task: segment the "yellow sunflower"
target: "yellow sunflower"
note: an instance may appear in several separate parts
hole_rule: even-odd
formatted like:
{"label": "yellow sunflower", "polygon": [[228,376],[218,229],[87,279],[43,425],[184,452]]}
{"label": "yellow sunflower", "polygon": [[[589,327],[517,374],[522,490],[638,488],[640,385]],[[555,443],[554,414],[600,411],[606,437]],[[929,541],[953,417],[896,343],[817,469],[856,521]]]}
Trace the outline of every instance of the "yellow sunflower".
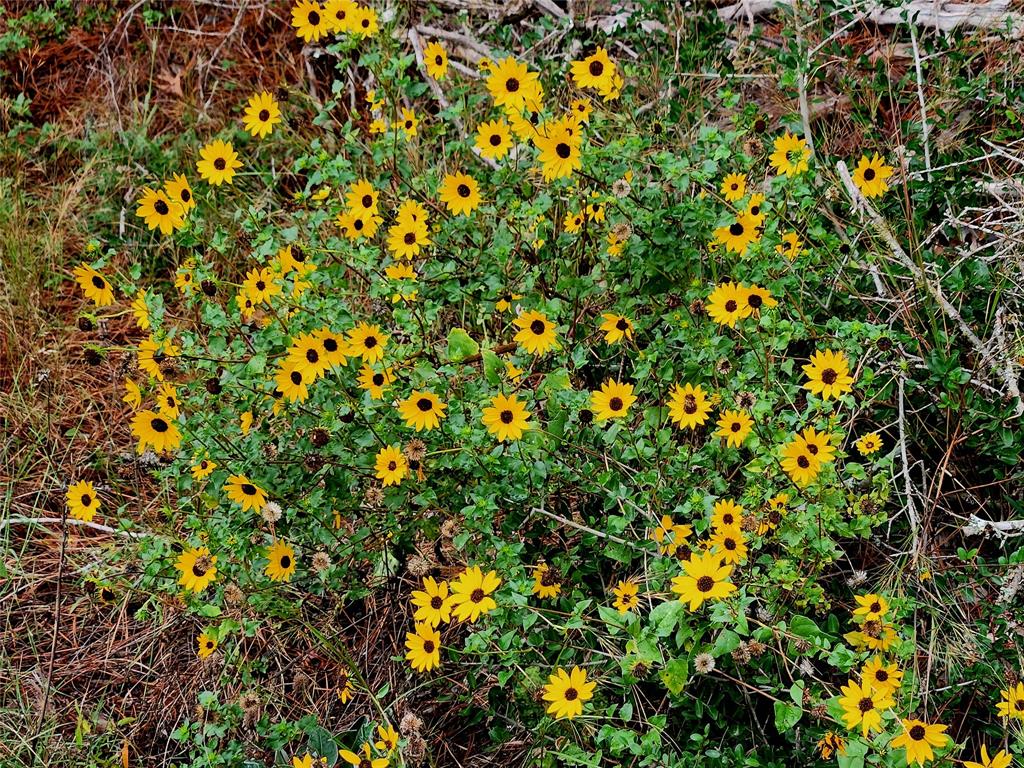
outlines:
{"label": "yellow sunflower", "polygon": [[141,391],[137,383],[133,380],[129,378],[124,381],[126,393],[122,399],[122,401],[129,405],[133,409],[137,409],[141,406],[142,400],[142,396]]}
{"label": "yellow sunflower", "polygon": [[742,256],[751,244],[758,241],[761,235],[759,222],[753,217],[741,213],[734,221],[715,230],[715,240],[728,250]]}
{"label": "yellow sunflower", "polygon": [[361,357],[365,363],[374,364],[383,359],[384,350],[388,343],[389,337],[383,333],[380,327],[362,322],[348,332],[346,342],[346,350],[348,355],[355,357]]}
{"label": "yellow sunflower", "polygon": [[266,491],[251,481],[244,474],[230,475],[224,486],[224,490],[229,499],[240,505],[243,511],[251,510],[260,512],[267,502]]}
{"label": "yellow sunflower", "polygon": [[190,186],[186,177],[182,174],[175,174],[170,181],[165,182],[163,188],[164,193],[171,201],[179,204],[186,213],[195,207],[196,203]]}
{"label": "yellow sunflower", "polygon": [[191,473],[194,479],[198,480],[202,480],[209,476],[218,465],[210,459],[205,459],[205,458],[195,463],[191,468]]}
{"label": "yellow sunflower", "polygon": [[743,411],[726,410],[716,423],[717,428],[715,435],[726,441],[727,446],[736,447],[741,446],[753,429],[753,419]]}
{"label": "yellow sunflower", "polygon": [[808,161],[811,154],[810,148],[804,140],[787,131],[784,135],[775,139],[773,150],[769,158],[770,165],[781,175],[793,176],[808,170],[809,166]]}
{"label": "yellow sunflower", "polygon": [[94,302],[97,307],[104,307],[114,303],[114,295],[113,290],[106,278],[89,265],[82,263],[73,270],[76,280],[86,297]]}
{"label": "yellow sunflower", "polygon": [[286,360],[280,362],[274,378],[275,392],[280,394],[284,399],[290,402],[305,402],[309,396],[308,385],[314,381],[313,371],[308,368],[299,368],[294,361]]}
{"label": "yellow sunflower", "polygon": [[379,198],[379,193],[367,179],[360,179],[350,185],[345,201],[346,207],[352,211],[357,211],[368,214],[376,214],[378,210]]}
{"label": "yellow sunflower", "polygon": [[399,124],[402,130],[405,134],[407,138],[412,138],[416,136],[418,132],[418,128],[419,120],[413,109],[403,108],[402,113],[402,118]]}
{"label": "yellow sunflower", "polygon": [[575,665],[569,672],[560,667],[555,670],[554,674],[550,674],[548,684],[544,686],[543,700],[549,702],[546,712],[552,715],[557,719],[572,719],[579,716],[583,713],[583,705],[592,698],[596,683],[587,681],[586,671]]}
{"label": "yellow sunflower", "polygon": [[503,119],[485,122],[478,126],[474,144],[482,157],[495,160],[503,158],[510,150],[512,146],[511,133],[507,122]]}
{"label": "yellow sunflower", "polygon": [[490,406],[483,409],[482,421],[488,431],[500,441],[512,441],[519,440],[530,427],[529,420],[531,414],[514,394],[509,396],[498,394],[493,398]]}
{"label": "yellow sunflower", "polygon": [[446,76],[448,68],[448,57],[445,49],[438,41],[433,41],[424,48],[423,53],[424,65],[428,75],[435,80],[442,80]]}
{"label": "yellow sunflower", "polygon": [[801,366],[809,380],[804,384],[804,388],[825,400],[838,398],[847,393],[851,392],[854,379],[849,374],[849,362],[844,352],[826,351],[812,353],[809,364]]}
{"label": "yellow sunflower", "polygon": [[486,84],[496,106],[519,110],[525,108],[528,102],[537,100],[541,93],[538,72],[530,72],[526,64],[519,62],[513,57],[507,57],[494,63],[487,78]]}
{"label": "yellow sunflower", "polygon": [[1013,755],[1003,750],[990,757],[987,751],[987,747],[983,744],[981,748],[980,758],[981,762],[965,761],[963,764],[964,768],[1010,768],[1013,761]]}
{"label": "yellow sunflower", "polygon": [[721,192],[726,201],[733,202],[740,200],[746,194],[746,178],[744,174],[733,173],[726,176],[723,181]]}
{"label": "yellow sunflower", "polygon": [[251,97],[243,114],[243,126],[250,135],[257,138],[264,138],[272,132],[275,125],[281,122],[281,111],[278,103],[268,91],[262,91]]}
{"label": "yellow sunflower", "polygon": [[397,485],[407,476],[409,468],[407,460],[400,448],[393,446],[386,446],[378,452],[375,463],[376,477],[381,480],[384,486]]}
{"label": "yellow sunflower", "polygon": [[668,403],[669,417],[681,428],[694,428],[705,423],[711,411],[711,406],[705,393],[701,387],[687,383],[683,386],[675,385]]}
{"label": "yellow sunflower", "polygon": [[426,220],[410,219],[400,219],[388,229],[388,238],[387,245],[389,252],[397,258],[410,259],[418,255],[423,248],[432,244]]}
{"label": "yellow sunflower", "polygon": [[296,34],[305,42],[317,42],[329,32],[333,23],[326,13],[322,4],[313,0],[300,0],[292,9],[292,25],[296,30]]}
{"label": "yellow sunflower", "polygon": [[204,631],[197,636],[197,656],[201,659],[206,659],[216,650],[218,643],[214,636],[208,631]]}
{"label": "yellow sunflower", "polygon": [[821,463],[814,454],[810,453],[806,442],[798,435],[782,446],[782,458],[780,463],[783,470],[798,486],[805,487],[815,480],[821,469]]}
{"label": "yellow sunflower", "polygon": [[423,579],[423,589],[411,592],[411,602],[417,609],[414,614],[415,621],[424,623],[429,626],[436,627],[440,624],[450,622],[451,618],[452,603],[449,593],[449,586],[447,581],[438,581],[428,576]]}
{"label": "yellow sunflower", "polygon": [[715,502],[712,515],[712,527],[716,532],[741,526],[742,524],[745,511],[744,507],[729,499],[722,499]]}
{"label": "yellow sunflower", "polygon": [[371,398],[378,400],[383,398],[385,390],[394,382],[393,368],[387,367],[382,370],[375,370],[367,364],[361,369],[357,380],[360,388],[370,393]]}
{"label": "yellow sunflower", "polygon": [[178,583],[186,590],[190,590],[199,593],[215,580],[217,572],[215,565],[218,557],[211,555],[207,547],[184,550],[179,556],[175,564],[175,568],[180,571]]}
{"label": "yellow sunflower", "polygon": [[513,322],[520,330],[515,334],[514,339],[524,350],[531,354],[543,354],[549,350],[558,347],[558,343],[554,324],[542,313],[530,310],[521,313]]}
{"label": "yellow sunflower", "polygon": [[678,557],[689,554],[689,550],[685,545],[686,541],[693,531],[691,526],[684,524],[676,524],[670,515],[663,515],[658,526],[653,531],[652,538],[658,545],[658,552],[664,555],[673,554]]}
{"label": "yellow sunflower", "polygon": [[454,215],[467,215],[481,205],[482,200],[480,195],[478,182],[465,173],[446,174],[439,190],[440,199]]}
{"label": "yellow sunflower", "polygon": [[926,762],[934,759],[934,749],[942,749],[950,743],[950,737],[944,733],[948,726],[937,724],[929,724],[917,719],[900,719],[904,731],[890,742],[890,746],[895,749],[904,748],[906,755],[907,764],[916,763],[921,766]]}
{"label": "yellow sunflower", "polygon": [[621,315],[613,313],[602,313],[602,323],[599,329],[605,333],[605,342],[609,344],[615,344],[621,342],[623,339],[632,340],[633,336],[634,326],[631,320]]}
{"label": "yellow sunflower", "polygon": [[324,11],[331,31],[337,33],[349,33],[355,31],[355,27],[357,3],[353,0],[328,0],[324,4]]}
{"label": "yellow sunflower", "polygon": [[718,323],[733,328],[737,321],[750,316],[752,309],[747,300],[747,291],[742,285],[732,282],[726,282],[717,286],[709,295],[706,309],[710,317]]}
{"label": "yellow sunflower", "polygon": [[742,531],[738,526],[719,529],[709,539],[709,548],[720,556],[723,562],[730,565],[736,565],[745,560],[748,551]]}
{"label": "yellow sunflower", "polygon": [[876,690],[887,689],[894,692],[901,686],[903,674],[896,664],[886,664],[880,656],[874,656],[864,665],[861,671],[861,680],[868,683]]}
{"label": "yellow sunflower", "polygon": [[571,66],[571,71],[574,82],[580,88],[592,88],[602,91],[606,91],[612,87],[616,71],[616,66],[610,58],[605,48],[598,46],[593,54],[580,61],[572,61]]}
{"label": "yellow sunflower", "polygon": [[452,614],[455,619],[475,623],[479,618],[495,609],[498,603],[490,596],[501,585],[501,580],[493,570],[485,574],[478,565],[467,568],[451,585]]}
{"label": "yellow sunflower", "polygon": [[868,198],[872,198],[883,195],[889,189],[888,180],[895,170],[890,166],[886,165],[881,157],[876,152],[870,159],[866,155],[861,157],[852,175],[853,181],[862,194]]}
{"label": "yellow sunflower", "polygon": [[231,184],[236,171],[242,164],[237,158],[237,154],[234,150],[231,143],[220,140],[216,140],[203,147],[200,151],[200,159],[197,163],[197,171],[201,178],[213,186],[218,186],[224,183]]}
{"label": "yellow sunflower", "polygon": [[352,25],[352,30],[355,34],[364,39],[374,36],[379,30],[379,22],[376,10],[373,7],[357,5],[354,14]]}
{"label": "yellow sunflower", "polygon": [[542,175],[545,181],[567,177],[582,167],[581,140],[578,124],[570,117],[548,122],[536,130],[533,136],[533,141],[539,152],[538,158],[541,164]]}
{"label": "yellow sunflower", "polygon": [[596,420],[603,421],[608,419],[625,417],[628,413],[630,407],[637,399],[633,393],[634,389],[633,385],[628,383],[622,383],[609,379],[602,385],[600,390],[591,392],[591,406]]}
{"label": "yellow sunflower", "polygon": [[282,287],[280,282],[276,280],[273,271],[267,267],[253,269],[248,272],[243,283],[243,290],[246,296],[256,305],[263,303],[270,304],[270,299],[281,293]]}
{"label": "yellow sunflower", "polygon": [[628,579],[619,581],[612,591],[615,596],[613,603],[613,607],[617,609],[620,613],[625,613],[636,609],[639,604],[639,590],[638,585],[633,581]]}
{"label": "yellow sunflower", "polygon": [[710,552],[700,554],[693,554],[690,559],[682,562],[684,573],[672,579],[672,591],[679,596],[681,602],[688,603],[689,611],[696,611],[707,601],[724,599],[737,589],[728,579],[732,572],[732,566],[724,565],[720,555]]}
{"label": "yellow sunflower", "polygon": [[180,432],[169,416],[149,410],[143,410],[136,413],[132,421],[132,433],[138,440],[137,453],[143,454],[147,447],[151,446],[154,452],[158,453],[174,451],[179,447],[181,440]]}
{"label": "yellow sunflower", "polygon": [[405,646],[408,651],[405,657],[414,671],[425,672],[440,666],[440,651],[441,647],[440,634],[437,629],[426,623],[416,623],[414,632],[406,634]]}
{"label": "yellow sunflower", "polygon": [[785,233],[781,237],[781,243],[776,246],[776,252],[788,259],[789,261],[793,261],[802,253],[803,243],[796,232],[790,231]]}
{"label": "yellow sunflower", "polygon": [[541,599],[548,599],[556,597],[560,594],[561,588],[561,584],[558,572],[551,568],[545,563],[540,563],[534,569],[534,582],[531,591]]}
{"label": "yellow sunflower", "polygon": [[136,213],[137,217],[142,218],[150,231],[159,228],[162,234],[169,235],[176,229],[182,229],[185,225],[185,210],[180,204],[170,198],[164,190],[153,190],[147,187],[143,189]]}
{"label": "yellow sunflower", "polygon": [[87,481],[81,481],[69,486],[66,495],[66,502],[69,516],[74,519],[88,522],[92,520],[101,507],[100,499],[93,485]]}
{"label": "yellow sunflower", "polygon": [[1024,721],[1024,683],[1017,683],[1016,686],[1010,686],[1008,689],[1000,691],[1001,699],[997,704],[997,712],[1000,717],[1014,718]]}
{"label": "yellow sunflower", "polygon": [[296,570],[296,562],[293,548],[283,541],[276,540],[266,552],[268,563],[263,572],[273,581],[289,582]]}
{"label": "yellow sunflower", "polygon": [[844,722],[851,731],[860,726],[863,737],[867,737],[870,731],[882,731],[882,713],[894,706],[891,690],[876,690],[867,682],[859,684],[851,679],[847,685],[841,687],[842,695],[838,701],[843,713]]}
{"label": "yellow sunflower", "polygon": [[425,430],[429,430],[439,427],[440,421],[444,416],[447,405],[441,402],[436,395],[428,391],[413,391],[410,397],[400,402],[398,406],[400,414],[408,426],[414,428],[418,432]]}
{"label": "yellow sunflower", "polygon": [[882,441],[880,435],[875,431],[864,436],[855,442],[855,446],[861,455],[866,457],[875,453],[881,449],[882,445]]}

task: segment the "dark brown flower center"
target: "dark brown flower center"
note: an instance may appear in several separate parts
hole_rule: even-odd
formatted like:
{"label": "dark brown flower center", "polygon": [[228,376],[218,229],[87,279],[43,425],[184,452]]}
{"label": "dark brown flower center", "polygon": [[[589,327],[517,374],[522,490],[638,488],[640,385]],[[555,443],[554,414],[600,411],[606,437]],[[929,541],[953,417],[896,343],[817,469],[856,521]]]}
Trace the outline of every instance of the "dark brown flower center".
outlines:
{"label": "dark brown flower center", "polygon": [[435,643],[431,640],[425,640],[423,643],[423,651],[428,654],[434,653],[435,648]]}
{"label": "dark brown flower center", "polygon": [[257,494],[257,490],[255,486],[249,483],[245,483],[240,486],[242,493],[249,496],[253,496]]}
{"label": "dark brown flower center", "polygon": [[872,697],[865,697],[860,699],[858,703],[858,708],[861,713],[866,713],[872,711],[874,708],[874,703]]}
{"label": "dark brown flower center", "polygon": [[598,60],[593,60],[589,65],[589,70],[590,74],[594,77],[600,77],[604,70],[604,66],[602,62]]}
{"label": "dark brown flower center", "polygon": [[687,394],[684,398],[684,403],[683,408],[684,412],[691,415],[697,413],[698,408],[695,396],[692,394]]}
{"label": "dark brown flower center", "polygon": [[831,385],[835,383],[838,377],[837,373],[834,369],[828,368],[822,372],[821,377],[822,382],[827,385]]}
{"label": "dark brown flower center", "polygon": [[461,197],[465,198],[470,196],[471,191],[468,185],[464,184],[459,184],[457,188],[457,194]]}
{"label": "dark brown flower center", "polygon": [[731,512],[723,513],[722,520],[723,526],[729,526],[733,525],[735,521],[735,517]]}
{"label": "dark brown flower center", "polygon": [[629,324],[624,318],[620,318],[617,322],[615,327],[620,331],[624,332],[629,329]]}
{"label": "dark brown flower center", "polygon": [[373,349],[377,345],[378,341],[375,336],[371,335],[367,335],[364,340],[364,347],[367,349]]}
{"label": "dark brown flower center", "polygon": [[727,312],[735,312],[738,307],[737,301],[730,299],[725,302],[724,307]]}
{"label": "dark brown flower center", "polygon": [[923,725],[918,724],[913,726],[909,731],[909,735],[913,740],[918,741],[924,740],[926,734],[926,730]]}
{"label": "dark brown flower center", "polygon": [[310,11],[308,14],[308,23],[313,26],[319,25],[320,21],[320,16],[318,12],[314,11]]}
{"label": "dark brown flower center", "polygon": [[555,149],[557,156],[562,159],[568,159],[571,155],[571,148],[566,142],[560,142],[556,145]]}
{"label": "dark brown flower center", "polygon": [[875,169],[869,167],[869,168],[865,169],[863,176],[866,181],[871,181],[875,178],[876,174]]}
{"label": "dark brown flower center", "polygon": [[154,209],[159,215],[163,216],[168,214],[170,209],[166,202],[159,198],[154,204]]}
{"label": "dark brown flower center", "polygon": [[875,674],[876,680],[880,682],[885,682],[889,680],[889,675],[887,671],[883,669],[878,669]]}
{"label": "dark brown flower center", "polygon": [[712,591],[715,585],[714,579],[711,576],[705,575],[698,578],[696,584],[697,589],[699,592],[706,593]]}
{"label": "dark brown flower center", "polygon": [[564,693],[564,697],[566,701],[573,701],[577,699],[579,695],[578,691],[571,687],[566,689]]}
{"label": "dark brown flower center", "polygon": [[106,286],[105,280],[99,275],[92,275],[91,281],[94,287],[103,290]]}
{"label": "dark brown flower center", "polygon": [[803,455],[799,455],[796,461],[797,465],[802,469],[808,469],[810,465],[809,458]]}
{"label": "dark brown flower center", "polygon": [[739,432],[742,428],[742,424],[737,421],[733,421],[729,429],[733,432]]}
{"label": "dark brown flower center", "polygon": [[226,159],[219,157],[214,160],[213,164],[216,169],[220,171],[225,170],[226,166]]}
{"label": "dark brown flower center", "polygon": [[328,353],[332,353],[338,350],[338,342],[333,338],[325,338],[322,343],[324,348]]}
{"label": "dark brown flower center", "polygon": [[412,245],[416,243],[416,237],[415,233],[409,232],[405,234],[404,239],[405,244]]}
{"label": "dark brown flower center", "polygon": [[264,122],[268,121],[270,117],[270,113],[268,109],[263,109],[259,112],[258,117],[259,121]]}
{"label": "dark brown flower center", "polygon": [[151,420],[151,427],[154,431],[158,433],[162,433],[167,431],[169,427],[168,423],[163,419],[158,417]]}
{"label": "dark brown flower center", "polygon": [[758,309],[763,305],[763,298],[759,294],[753,293],[748,296],[747,301],[750,307],[754,309]]}
{"label": "dark brown flower center", "polygon": [[443,599],[439,596],[436,595],[431,598],[431,608],[435,610],[440,610],[443,605]]}
{"label": "dark brown flower center", "polygon": [[510,93],[514,93],[519,90],[520,86],[518,79],[514,78],[507,78],[505,85],[505,89]]}
{"label": "dark brown flower center", "polygon": [[738,237],[742,235],[745,231],[743,225],[739,222],[734,222],[729,228],[730,234],[734,237]]}
{"label": "dark brown flower center", "polygon": [[288,555],[282,555],[280,558],[280,567],[283,569],[288,569],[292,563],[292,558]]}
{"label": "dark brown flower center", "polygon": [[308,362],[314,364],[319,361],[319,354],[313,349],[308,349],[305,354],[305,356]]}
{"label": "dark brown flower center", "polygon": [[423,412],[430,412],[433,408],[433,403],[431,399],[424,397],[418,399],[416,404],[418,409]]}
{"label": "dark brown flower center", "polygon": [[180,192],[180,198],[183,202],[188,203],[191,199],[191,193],[189,189],[183,188]]}
{"label": "dark brown flower center", "polygon": [[290,379],[293,385],[299,386],[302,382],[302,374],[298,371],[292,371],[290,374]]}
{"label": "dark brown flower center", "polygon": [[472,592],[470,596],[470,600],[475,603],[480,603],[485,597],[485,593],[481,588],[477,588]]}
{"label": "dark brown flower center", "polygon": [[559,580],[557,575],[551,568],[545,568],[541,576],[540,582],[543,586],[550,587],[558,584]]}
{"label": "dark brown flower center", "polygon": [[437,66],[441,66],[444,62],[443,56],[439,55],[435,56],[435,63]]}
{"label": "dark brown flower center", "polygon": [[397,467],[397,463],[393,460],[388,463],[387,467],[389,471],[395,471]]}
{"label": "dark brown flower center", "polygon": [[364,208],[368,209],[372,208],[374,204],[374,200],[372,194],[367,194],[362,197],[361,202]]}
{"label": "dark brown flower center", "polygon": [[381,373],[375,373],[372,378],[372,381],[375,386],[382,386],[384,383],[384,375]]}
{"label": "dark brown flower center", "polygon": [[500,420],[505,424],[510,424],[514,419],[513,413],[509,410],[503,410],[500,414]]}
{"label": "dark brown flower center", "polygon": [[536,335],[544,335],[546,328],[546,324],[541,320],[533,320],[530,326],[530,330]]}
{"label": "dark brown flower center", "polygon": [[255,285],[256,285],[257,289],[262,292],[266,289],[266,285],[265,281],[261,280],[258,280]]}
{"label": "dark brown flower center", "polygon": [[87,507],[92,504],[92,499],[91,495],[87,494],[83,494],[80,501],[81,505]]}
{"label": "dark brown flower center", "polygon": [[613,411],[618,411],[622,410],[623,406],[623,402],[621,398],[617,397],[612,397],[609,402],[609,408]]}
{"label": "dark brown flower center", "polygon": [[502,139],[501,135],[497,134],[492,134],[489,139],[489,142],[492,146],[497,147],[501,145]]}
{"label": "dark brown flower center", "polygon": [[723,540],[723,547],[727,550],[732,551],[736,550],[737,546],[737,542],[731,538],[727,538]]}

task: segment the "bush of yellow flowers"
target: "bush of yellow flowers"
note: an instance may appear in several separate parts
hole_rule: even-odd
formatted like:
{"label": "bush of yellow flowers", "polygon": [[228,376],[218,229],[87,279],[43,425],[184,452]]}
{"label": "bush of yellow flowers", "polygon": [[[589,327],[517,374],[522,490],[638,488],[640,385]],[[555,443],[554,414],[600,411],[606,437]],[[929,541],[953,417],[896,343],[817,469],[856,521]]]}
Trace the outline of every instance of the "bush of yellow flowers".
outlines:
{"label": "bush of yellow flowers", "polygon": [[[847,571],[848,553],[894,516],[894,433],[876,404],[892,398],[900,368],[898,332],[861,316],[831,282],[834,263],[850,258],[862,210],[889,207],[901,169],[880,152],[844,159],[853,185],[845,188],[794,121],[765,134],[761,117],[739,109],[731,125],[704,125],[685,146],[639,106],[632,72],[610,45],[594,44],[542,71],[514,47],[455,70],[446,40],[396,37],[394,19],[353,0],[300,0],[287,19],[302,42],[329,52],[363,78],[351,94],[339,81],[314,124],[320,130],[288,168],[305,186],[288,200],[276,192],[276,143],[292,140],[288,100],[266,90],[242,95],[237,125],[205,137],[188,162],[163,179],[140,178],[135,214],[152,239],[184,252],[170,289],[110,270],[102,248],[73,275],[96,314],[131,312],[138,327],[135,365],[122,382],[137,454],[160,457],[171,498],[162,525],[138,542],[145,591],[175,597],[207,625],[192,641],[195,654],[222,674],[258,676],[240,649],[262,629],[295,620],[303,601],[329,596],[345,607],[392,590],[403,631],[383,653],[402,663],[402,678],[383,691],[364,686],[364,658],[349,658],[335,682],[339,705],[364,713],[357,730],[337,734],[314,716],[293,725],[261,720],[251,735],[293,766],[455,765],[420,736],[430,717],[408,714],[415,700],[453,698],[492,743],[527,742],[530,765],[728,766],[957,764],[1007,767],[1011,745],[993,738],[978,755],[961,751],[915,676],[914,602]],[[195,722],[175,730],[184,766],[243,765],[244,740]],[[69,517],[119,525],[118,510],[83,480],[66,490]],[[978,691],[979,702],[1020,740],[1024,686]],[[213,689],[200,702],[208,710],[232,711]],[[227,608],[246,605],[242,622]]]}

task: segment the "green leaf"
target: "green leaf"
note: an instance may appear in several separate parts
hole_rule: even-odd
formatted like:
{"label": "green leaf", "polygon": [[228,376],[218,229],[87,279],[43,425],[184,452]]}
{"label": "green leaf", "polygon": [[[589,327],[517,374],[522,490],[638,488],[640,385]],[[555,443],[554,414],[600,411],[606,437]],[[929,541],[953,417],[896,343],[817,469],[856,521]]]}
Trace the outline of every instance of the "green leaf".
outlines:
{"label": "green leaf", "polygon": [[790,730],[801,718],[803,712],[801,708],[795,705],[780,701],[774,702],[775,720],[775,726],[779,733],[784,733]]}
{"label": "green leaf", "polygon": [[501,373],[504,367],[499,357],[491,349],[484,349],[481,354],[482,356],[483,370],[488,383],[493,386],[498,386],[501,382]]}
{"label": "green leaf", "polygon": [[725,629],[716,638],[713,651],[713,655],[717,657],[730,653],[740,646],[741,640],[738,634],[730,630]]}
{"label": "green leaf", "polygon": [[659,637],[667,637],[674,631],[684,611],[684,605],[677,600],[670,600],[655,606],[650,613],[649,620],[655,635]]}
{"label": "green leaf", "polygon": [[310,752],[322,757],[326,758],[328,767],[336,764],[339,756],[339,750],[330,733],[321,727],[315,727],[308,732],[308,748]]}
{"label": "green leaf", "polygon": [[467,331],[461,328],[453,328],[448,336],[447,360],[454,362],[458,362],[476,354],[479,352],[479,344],[471,338]]}
{"label": "green leaf", "polygon": [[660,678],[670,692],[677,695],[683,691],[688,680],[688,663],[686,659],[671,659],[660,673]]}

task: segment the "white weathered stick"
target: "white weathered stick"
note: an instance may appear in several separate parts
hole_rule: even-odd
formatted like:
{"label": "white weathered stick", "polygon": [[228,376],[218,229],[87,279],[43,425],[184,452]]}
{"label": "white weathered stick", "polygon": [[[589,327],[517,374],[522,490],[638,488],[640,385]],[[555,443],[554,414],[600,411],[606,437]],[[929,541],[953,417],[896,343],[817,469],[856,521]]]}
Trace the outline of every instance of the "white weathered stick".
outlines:
{"label": "white weathered stick", "polygon": [[133,539],[141,539],[153,535],[148,533],[122,530],[117,529],[98,523],[70,518],[65,519],[54,517],[40,517],[36,518],[24,517],[12,517],[0,521],[0,529],[15,525],[50,525],[65,522],[69,525],[85,527],[102,532]]}
{"label": "white weathered stick", "polygon": [[980,357],[981,361],[988,364],[997,379],[1002,382],[1008,396],[1016,401],[1014,408],[1018,417],[1024,415],[1024,405],[1012,364],[997,358],[1004,357],[994,355],[971,329],[955,307],[946,299],[940,285],[928,277],[920,267],[908,256],[883,218],[857,188],[844,161],[839,161],[835,167],[855,209],[863,212],[899,263],[913,276],[915,280],[937,303],[945,315],[952,320]]}

